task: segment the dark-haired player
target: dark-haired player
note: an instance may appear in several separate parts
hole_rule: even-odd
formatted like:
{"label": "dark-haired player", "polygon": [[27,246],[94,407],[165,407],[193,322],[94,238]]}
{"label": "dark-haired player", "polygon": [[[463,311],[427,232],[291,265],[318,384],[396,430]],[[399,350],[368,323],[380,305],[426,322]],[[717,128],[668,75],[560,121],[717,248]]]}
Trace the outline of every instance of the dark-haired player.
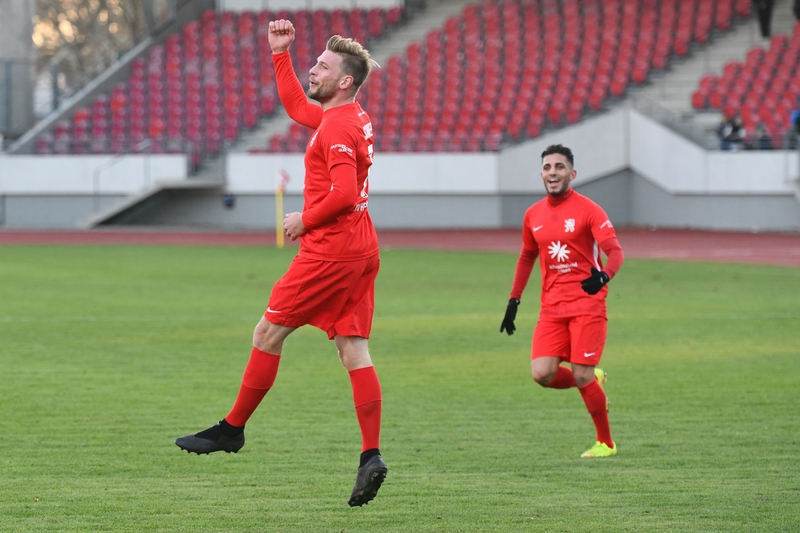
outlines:
{"label": "dark-haired player", "polygon": [[[542,154],[541,176],[548,196],[526,210],[523,222],[522,250],[518,260],[509,302],[500,330],[512,335],[518,306],[536,260],[540,258],[542,284],[540,317],[533,334],[531,369],[534,380],[543,387],[562,389],[577,387],[593,420],[596,430],[596,443],[581,456],[587,458],[610,457],[618,452],[611,435],[607,410],[607,400],[603,387],[607,375],[598,367],[606,340],[607,313],[606,308],[607,283],[613,278],[623,263],[623,252],[612,225],[603,209],[591,200],[573,190],[570,185],[577,173],[574,167],[574,158],[570,149],[561,145],[551,145]],[[600,249],[609,257],[605,268],[601,261]],[[564,361],[570,363],[570,368],[563,366]]]}

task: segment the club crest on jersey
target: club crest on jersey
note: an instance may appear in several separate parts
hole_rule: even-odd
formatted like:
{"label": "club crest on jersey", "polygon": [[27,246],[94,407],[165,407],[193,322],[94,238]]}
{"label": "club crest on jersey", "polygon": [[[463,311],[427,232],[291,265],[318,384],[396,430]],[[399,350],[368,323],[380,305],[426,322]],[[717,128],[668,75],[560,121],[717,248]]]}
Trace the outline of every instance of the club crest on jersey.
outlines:
{"label": "club crest on jersey", "polygon": [[575,221],[574,217],[569,219],[565,219],[565,227],[564,231],[567,232],[574,232],[575,230]]}

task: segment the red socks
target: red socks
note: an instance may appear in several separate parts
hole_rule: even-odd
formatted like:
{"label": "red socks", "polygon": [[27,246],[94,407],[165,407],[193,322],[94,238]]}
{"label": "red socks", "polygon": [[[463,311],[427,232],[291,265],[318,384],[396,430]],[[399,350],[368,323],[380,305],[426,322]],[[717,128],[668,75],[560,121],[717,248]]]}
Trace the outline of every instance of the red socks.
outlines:
{"label": "red socks", "polygon": [[561,389],[565,389],[575,387],[577,387],[572,370],[564,366],[559,365],[557,372],[555,376],[548,386],[548,388]]}
{"label": "red socks", "polygon": [[373,366],[349,371],[353,395],[354,403],[358,420],[362,435],[362,452],[372,449],[379,449],[382,400],[382,393],[377,374]]}
{"label": "red socks", "polygon": [[[602,388],[595,378],[590,383],[578,389],[586,405],[587,409],[593,420],[596,430],[597,438],[596,440],[604,443],[610,447],[613,447],[607,410],[607,398]],[[547,388],[562,389],[577,387],[572,370],[564,366],[559,366],[555,376]]]}
{"label": "red socks", "polygon": [[596,380],[592,380],[589,384],[579,388],[580,393],[593,420],[596,430],[597,436],[596,440],[604,443],[611,448],[613,445],[610,429],[607,410],[607,398],[602,388]]}
{"label": "red socks", "polygon": [[[253,348],[249,361],[245,369],[239,393],[232,409],[225,419],[231,426],[243,427],[273,385],[278,371],[281,356],[272,354]],[[382,396],[380,384],[374,367],[370,366],[349,372],[356,412],[362,435],[362,451],[379,448]]]}
{"label": "red socks", "polygon": [[251,352],[251,356],[245,369],[239,393],[232,410],[224,419],[231,425],[240,427],[244,426],[264,397],[273,385],[277,374],[281,356],[264,352],[254,347]]}

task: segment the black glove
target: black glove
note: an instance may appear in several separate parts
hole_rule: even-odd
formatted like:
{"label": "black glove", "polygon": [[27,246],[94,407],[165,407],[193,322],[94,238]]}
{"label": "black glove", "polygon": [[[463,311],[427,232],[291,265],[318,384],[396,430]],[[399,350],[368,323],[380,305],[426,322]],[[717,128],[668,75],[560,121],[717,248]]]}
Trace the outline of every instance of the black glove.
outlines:
{"label": "black glove", "polygon": [[514,322],[520,302],[520,300],[515,298],[511,298],[508,303],[505,315],[501,325],[500,332],[506,331],[508,335],[513,335],[516,328]]}
{"label": "black glove", "polygon": [[605,285],[609,282],[609,276],[604,272],[598,270],[592,266],[591,271],[591,276],[581,281],[582,288],[587,294],[593,295],[597,294],[602,288]]}

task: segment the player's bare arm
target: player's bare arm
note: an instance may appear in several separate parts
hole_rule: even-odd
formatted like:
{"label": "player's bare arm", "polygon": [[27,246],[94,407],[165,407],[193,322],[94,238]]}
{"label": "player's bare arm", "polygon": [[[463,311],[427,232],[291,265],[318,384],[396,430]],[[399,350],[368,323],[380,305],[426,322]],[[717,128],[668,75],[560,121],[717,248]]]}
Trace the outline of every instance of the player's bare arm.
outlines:
{"label": "player's bare arm", "polygon": [[268,40],[273,53],[281,53],[287,51],[295,38],[295,30],[291,21],[281,19],[269,22],[269,29]]}

